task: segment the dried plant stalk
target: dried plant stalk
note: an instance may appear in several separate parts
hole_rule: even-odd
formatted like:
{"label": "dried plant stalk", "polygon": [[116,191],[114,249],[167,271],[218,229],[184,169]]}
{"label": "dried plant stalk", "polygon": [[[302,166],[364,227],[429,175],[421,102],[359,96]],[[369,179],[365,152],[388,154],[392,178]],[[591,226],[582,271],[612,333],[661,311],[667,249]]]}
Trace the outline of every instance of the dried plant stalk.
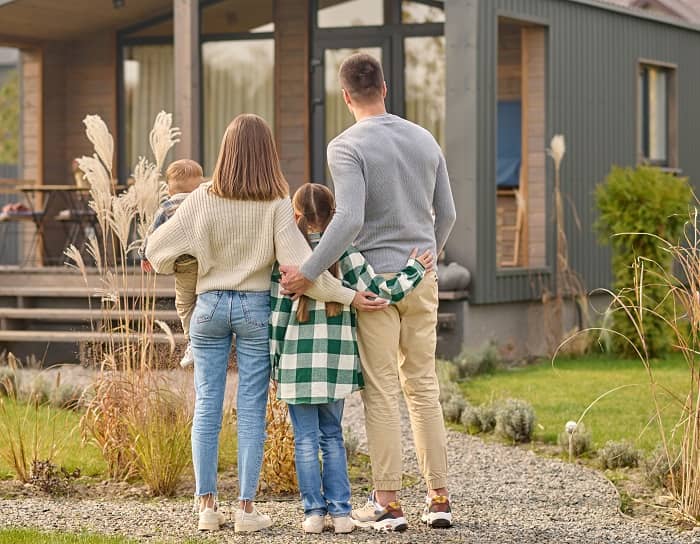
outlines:
{"label": "dried plant stalk", "polygon": [[288,417],[288,410],[287,405],[276,398],[276,384],[269,388],[267,414],[267,433],[268,437],[265,445],[261,475],[261,484],[273,493],[290,493],[298,490],[298,484],[296,474],[294,452],[294,437],[292,427]]}

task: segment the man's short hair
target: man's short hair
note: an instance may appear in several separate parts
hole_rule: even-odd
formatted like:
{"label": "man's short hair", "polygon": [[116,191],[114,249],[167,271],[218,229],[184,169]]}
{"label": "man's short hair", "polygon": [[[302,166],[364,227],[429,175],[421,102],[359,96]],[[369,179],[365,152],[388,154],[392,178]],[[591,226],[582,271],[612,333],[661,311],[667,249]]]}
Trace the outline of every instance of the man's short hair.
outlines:
{"label": "man's short hair", "polygon": [[339,77],[341,85],[350,95],[352,99],[362,103],[372,101],[382,97],[384,81],[384,75],[380,62],[370,55],[363,53],[357,53],[350,56],[343,61],[339,71]]}
{"label": "man's short hair", "polygon": [[[191,192],[203,179],[203,169],[196,161],[189,159],[182,159],[173,162],[169,165],[166,171],[166,181],[171,190],[175,192]],[[196,183],[190,183],[196,180]]]}

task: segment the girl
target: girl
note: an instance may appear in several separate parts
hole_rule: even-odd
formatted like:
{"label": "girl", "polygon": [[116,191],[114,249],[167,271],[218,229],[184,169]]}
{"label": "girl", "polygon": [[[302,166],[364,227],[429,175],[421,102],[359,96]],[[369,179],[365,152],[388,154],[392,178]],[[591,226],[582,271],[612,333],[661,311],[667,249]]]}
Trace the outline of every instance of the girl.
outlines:
{"label": "girl", "polygon": [[[295,301],[281,294],[279,265],[275,265],[272,276],[271,353],[274,379],[278,382],[277,396],[288,403],[295,436],[295,462],[305,515],[302,526],[305,533],[321,533],[324,527],[326,514],[331,514],[335,533],[349,533],[356,527],[351,520],[350,490],[342,428],[343,399],[363,386],[355,333],[356,315],[349,307],[337,302],[326,303],[303,297]],[[432,256],[428,251],[415,260],[416,250],[412,253],[405,268],[393,278],[387,279],[375,274],[360,252],[351,246],[329,270],[333,276],[342,278],[344,284],[360,292],[370,291],[380,298],[396,303],[415,287],[432,266]],[[328,187],[308,183],[295,193],[293,201],[294,214],[300,231],[305,235],[311,247],[315,247],[334,214],[335,206],[334,198]],[[322,471],[319,465],[319,448],[323,458]]]}
{"label": "girl", "polygon": [[[191,255],[198,261],[197,302],[191,321],[190,335],[194,360],[194,384],[196,397],[192,430],[192,447],[200,530],[216,530],[226,521],[217,506],[217,460],[228,362],[232,339],[235,333],[238,371],[237,409],[239,503],[234,515],[235,532],[257,531],[271,525],[271,517],[258,511],[253,505],[262,463],[267,399],[270,376],[269,320],[270,312],[270,273],[275,262],[301,264],[312,252],[295,224],[286,181],[282,173],[271,131],[263,119],[255,115],[241,114],[230,123],[223,138],[212,182],[201,185],[184,200],[172,218],[152,233],[146,251],[146,257],[158,273],[172,273],[179,255]],[[371,311],[376,303],[342,285],[339,280],[326,273],[315,282],[310,295],[320,300],[340,302]]]}

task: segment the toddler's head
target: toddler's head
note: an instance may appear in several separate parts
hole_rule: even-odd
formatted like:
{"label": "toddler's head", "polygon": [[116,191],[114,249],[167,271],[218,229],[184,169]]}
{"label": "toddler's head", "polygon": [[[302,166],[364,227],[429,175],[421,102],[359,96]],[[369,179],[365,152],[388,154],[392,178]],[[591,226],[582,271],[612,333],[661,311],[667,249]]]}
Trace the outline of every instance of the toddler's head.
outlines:
{"label": "toddler's head", "polygon": [[296,220],[300,230],[306,235],[312,232],[323,232],[331,221],[335,211],[335,200],[333,194],[326,186],[314,183],[307,183],[295,192],[293,200],[293,206]]}
{"label": "toddler's head", "polygon": [[195,161],[188,159],[181,159],[170,164],[166,172],[166,180],[168,188],[168,192],[170,196],[180,193],[189,193],[195,190],[203,181],[203,171],[200,165]]}

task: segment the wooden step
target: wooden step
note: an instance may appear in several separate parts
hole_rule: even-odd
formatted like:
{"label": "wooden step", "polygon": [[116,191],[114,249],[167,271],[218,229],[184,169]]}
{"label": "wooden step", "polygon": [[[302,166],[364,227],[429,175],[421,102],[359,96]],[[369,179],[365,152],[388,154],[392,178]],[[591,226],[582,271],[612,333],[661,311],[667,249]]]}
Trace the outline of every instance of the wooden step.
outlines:
{"label": "wooden step", "polygon": [[[125,311],[107,313],[99,309],[68,309],[46,308],[0,308],[0,319],[60,322],[98,322],[108,316],[113,320],[118,320],[124,317]],[[154,319],[169,322],[177,322],[179,319],[175,310],[156,310],[154,314]],[[132,312],[129,312],[129,319],[134,321],[144,319],[144,314],[140,312]]]}
{"label": "wooden step", "polygon": [[[100,297],[103,295],[97,289],[84,287],[9,287],[0,286],[0,297],[49,298],[77,298]],[[150,295],[159,298],[174,298],[175,294],[174,289],[164,288],[155,288],[150,291]],[[142,294],[140,288],[130,288],[122,292],[122,294],[131,297],[138,297]]]}
{"label": "wooden step", "polygon": [[[0,331],[0,342],[24,342],[47,343],[74,343],[89,342],[93,343],[106,342],[113,340],[118,343],[122,343],[126,341],[126,335],[122,334],[112,334],[104,332],[78,331],[40,331],[36,330],[26,331]],[[154,333],[153,338],[156,344],[165,344],[169,343],[168,337],[163,333]],[[182,344],[186,342],[185,334],[173,334],[173,338],[177,344]],[[139,338],[139,334],[133,333],[129,335],[131,341],[136,342]]]}

